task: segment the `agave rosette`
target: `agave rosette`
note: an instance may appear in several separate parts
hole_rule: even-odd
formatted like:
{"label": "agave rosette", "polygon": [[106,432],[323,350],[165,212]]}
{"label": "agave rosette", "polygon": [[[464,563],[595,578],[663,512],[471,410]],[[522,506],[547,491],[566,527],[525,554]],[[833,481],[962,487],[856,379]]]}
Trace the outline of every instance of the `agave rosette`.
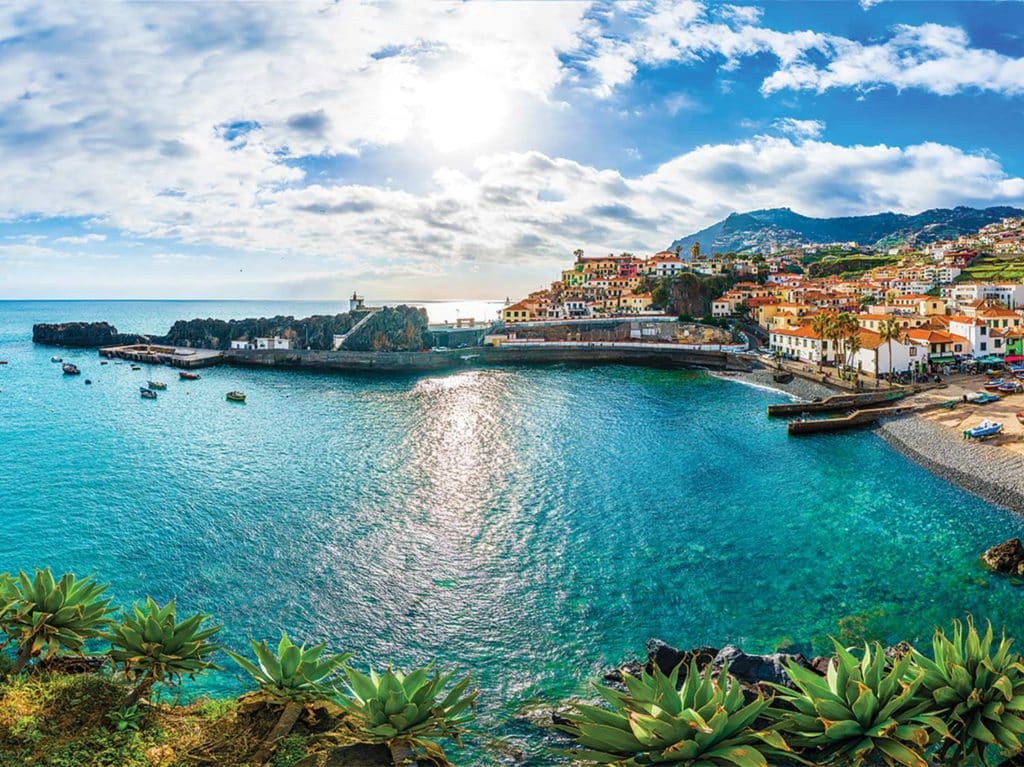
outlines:
{"label": "agave rosette", "polygon": [[352,657],[351,653],[325,654],[326,642],[308,647],[294,644],[283,631],[275,653],[264,641],[250,643],[256,662],[230,651],[225,652],[251,676],[268,696],[282,703],[293,702],[305,703],[328,699],[336,692],[331,680],[346,661]]}
{"label": "agave rosette", "polygon": [[694,765],[728,767],[763,767],[770,762],[796,760],[780,733],[770,730],[754,730],[753,725],[767,711],[770,701],[760,694],[751,703],[746,703],[741,685],[724,670],[717,674],[709,666],[702,674],[692,662],[683,684],[677,690],[680,666],[667,675],[655,667],[653,674],[644,672],[638,677],[624,675],[625,692],[599,685],[595,688],[611,708],[575,703],[573,712],[566,716],[570,723],[560,728],[576,739],[580,747],[564,752],[576,761],[585,764],[610,764],[632,767],[643,765]]}
{"label": "agave rosette", "polygon": [[1023,749],[1019,738],[1024,732],[1024,667],[1019,656],[1011,651],[1012,642],[1003,635],[993,652],[994,634],[990,623],[982,636],[979,632],[969,618],[966,627],[954,620],[952,638],[937,628],[932,641],[933,659],[915,651],[913,658],[916,666],[923,671],[922,690],[933,699],[937,712],[947,724],[951,735],[941,750],[942,760],[957,764],[972,758],[988,765],[992,750],[998,750],[1003,757],[1017,755]]}
{"label": "agave rosette", "polygon": [[923,673],[915,669],[910,654],[890,664],[880,645],[865,646],[860,660],[833,639],[836,654],[823,677],[790,661],[786,670],[797,690],[778,686],[778,700],[785,707],[775,707],[774,712],[779,718],[779,726],[794,746],[806,748],[816,763],[844,762],[853,766],[880,761],[890,766],[927,767],[925,752],[938,735],[949,735],[946,726],[935,714],[931,699],[922,690]]}

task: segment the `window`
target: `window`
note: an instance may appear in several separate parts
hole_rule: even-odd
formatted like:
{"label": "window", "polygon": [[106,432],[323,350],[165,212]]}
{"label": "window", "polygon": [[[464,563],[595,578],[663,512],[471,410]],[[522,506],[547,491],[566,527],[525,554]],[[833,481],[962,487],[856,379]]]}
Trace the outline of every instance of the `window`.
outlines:
{"label": "window", "polygon": [[980,350],[982,351],[986,351],[987,347],[987,345],[985,342],[981,342],[980,345]]}

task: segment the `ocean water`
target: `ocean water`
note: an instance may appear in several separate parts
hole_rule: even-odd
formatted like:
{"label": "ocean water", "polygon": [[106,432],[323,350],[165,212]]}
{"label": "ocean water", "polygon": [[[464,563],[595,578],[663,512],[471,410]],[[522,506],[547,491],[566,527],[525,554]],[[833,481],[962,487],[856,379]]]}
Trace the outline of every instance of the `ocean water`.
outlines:
{"label": "ocean water", "polygon": [[[94,351],[32,347],[32,322],[106,318],[125,331],[163,331],[175,318],[334,311],[336,307],[308,304],[169,302],[0,302],[0,423],[0,571],[44,565],[98,575],[125,602],[148,595],[215,614],[230,644],[288,633],[358,652],[359,662],[408,664],[434,658],[475,675],[481,689],[480,729],[537,765],[554,764],[545,739],[517,716],[523,705],[581,692],[608,666],[638,655],[651,635],[681,646],[734,642],[751,651],[822,648],[829,633],[924,640],[934,625],[969,612],[1024,634],[1020,590],[980,569],[976,557],[986,546],[1024,532],[1023,519],[958,490],[901,457],[869,431],[795,440],[763,413],[783,395],[692,372],[564,367],[458,371],[447,375],[380,377],[214,368],[196,382],[180,382],[172,370],[100,364]],[[225,670],[192,685],[190,692],[239,693],[245,682],[225,658]],[[152,377],[169,383],[156,402],[140,400],[137,387]],[[56,352],[79,365],[84,375],[66,378],[48,358]],[[224,392],[239,387],[250,397],[242,407],[224,401]],[[486,764],[506,757],[475,755],[467,763]]]}

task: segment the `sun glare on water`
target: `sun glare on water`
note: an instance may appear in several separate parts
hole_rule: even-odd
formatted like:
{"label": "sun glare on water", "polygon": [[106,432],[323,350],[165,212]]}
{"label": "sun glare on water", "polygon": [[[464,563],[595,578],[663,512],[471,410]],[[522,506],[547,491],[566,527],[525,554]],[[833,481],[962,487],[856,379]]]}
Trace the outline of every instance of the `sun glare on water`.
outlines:
{"label": "sun glare on water", "polygon": [[504,95],[481,74],[470,72],[454,72],[441,77],[425,88],[423,103],[423,127],[428,138],[441,152],[451,152],[480,145],[492,139],[499,133],[506,116],[506,100]]}

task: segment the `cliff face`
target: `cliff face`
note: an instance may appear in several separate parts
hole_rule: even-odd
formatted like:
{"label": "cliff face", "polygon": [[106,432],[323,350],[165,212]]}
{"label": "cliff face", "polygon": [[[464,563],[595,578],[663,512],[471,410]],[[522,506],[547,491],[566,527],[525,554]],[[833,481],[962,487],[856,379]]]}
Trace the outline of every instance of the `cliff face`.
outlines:
{"label": "cliff face", "polygon": [[119,333],[117,328],[106,322],[87,323],[83,322],[73,322],[54,324],[41,323],[33,325],[33,343],[74,347],[95,347],[142,343],[148,342],[147,337],[136,334],[127,334]]}
{"label": "cliff face", "polygon": [[[317,315],[300,319],[289,316],[235,320],[197,319],[176,321],[165,335],[151,336],[119,333],[115,327],[106,322],[90,323],[37,324],[33,328],[33,342],[43,344],[85,347],[97,347],[141,343],[149,343],[188,347],[227,350],[234,339],[278,336],[291,339],[295,348],[329,351],[333,348],[333,336],[349,332],[367,313],[356,312],[333,315]],[[427,318],[424,310],[406,306],[400,306],[376,311],[371,318],[346,344],[347,349],[362,351],[418,351],[423,349]]]}

